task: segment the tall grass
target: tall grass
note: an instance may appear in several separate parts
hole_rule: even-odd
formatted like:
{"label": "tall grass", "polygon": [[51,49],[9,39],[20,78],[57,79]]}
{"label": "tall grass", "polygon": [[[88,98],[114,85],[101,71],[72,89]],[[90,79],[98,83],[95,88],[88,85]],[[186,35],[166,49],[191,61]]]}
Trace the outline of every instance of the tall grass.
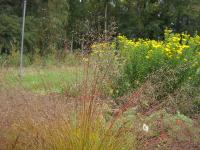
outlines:
{"label": "tall grass", "polygon": [[[80,95],[76,95],[76,97],[71,100],[71,97],[64,95],[57,96],[51,95],[43,97],[17,91],[19,92],[14,96],[12,92],[8,92],[6,99],[11,99],[7,101],[15,102],[14,103],[13,111],[4,112],[3,114],[12,113],[14,111],[18,119],[12,122],[8,132],[10,136],[6,136],[8,142],[5,147],[8,149],[42,149],[68,150],[132,150],[136,148],[136,142],[134,132],[132,129],[132,124],[121,121],[119,115],[114,115],[107,121],[104,114],[107,110],[103,111],[103,106],[106,102],[102,101],[101,96],[101,82],[105,81],[106,74],[110,68],[104,71],[100,70],[98,65],[94,65],[91,67],[90,61],[86,61],[84,68],[84,77],[81,85],[80,86]],[[16,97],[14,101],[9,97]],[[20,113],[24,114],[21,117]],[[46,101],[42,100],[46,98]]]}

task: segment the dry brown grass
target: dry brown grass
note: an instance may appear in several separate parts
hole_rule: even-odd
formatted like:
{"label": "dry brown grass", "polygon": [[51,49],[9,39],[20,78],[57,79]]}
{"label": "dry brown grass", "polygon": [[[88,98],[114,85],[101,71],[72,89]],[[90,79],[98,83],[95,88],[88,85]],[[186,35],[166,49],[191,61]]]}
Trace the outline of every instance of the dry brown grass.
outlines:
{"label": "dry brown grass", "polygon": [[1,98],[0,101],[0,119],[1,117],[0,126],[0,146],[2,150],[7,149],[42,149],[56,149],[60,150],[64,149],[75,150],[83,149],[88,150],[103,150],[108,148],[114,150],[133,149],[132,141],[127,141],[127,134],[132,133],[122,126],[118,129],[110,123],[105,122],[104,114],[105,106],[108,107],[100,98],[96,92],[92,90],[89,92],[84,90],[85,94],[75,98],[71,98],[64,95],[55,94],[45,95],[47,96],[36,95],[26,91],[11,89],[1,89],[0,94]]}
{"label": "dry brown grass", "polygon": [[85,69],[85,77],[82,84],[80,86],[80,95],[71,98],[68,94],[58,94],[54,93],[47,95],[40,95],[34,94],[26,90],[13,88],[5,84],[5,82],[0,82],[2,85],[0,89],[0,116],[1,120],[0,125],[0,145],[1,149],[20,149],[37,149],[41,150],[45,149],[68,150],[103,150],[107,149],[112,150],[131,150],[135,148],[135,142],[132,130],[124,125],[117,125],[115,117],[107,122],[104,117],[104,113],[109,109],[106,101],[102,100],[102,95],[99,90],[99,86],[106,76],[104,73],[100,74],[98,69],[94,68],[94,72],[92,78],[89,74],[88,64]]}
{"label": "dry brown grass", "polygon": [[[35,95],[26,91],[19,90],[13,89],[4,89],[0,91],[0,119],[1,117],[0,123],[1,133],[0,131],[1,138],[0,147],[3,149],[11,148],[11,143],[15,143],[15,140],[21,140],[23,137],[18,129],[23,128],[23,126],[21,125],[31,124],[33,125],[46,123],[55,121],[59,118],[65,118],[65,114],[66,115],[70,114],[74,108],[75,104],[72,99],[67,98],[61,95],[53,94],[45,96],[43,96]],[[30,132],[32,132],[31,129]],[[16,144],[18,143],[17,141]]]}

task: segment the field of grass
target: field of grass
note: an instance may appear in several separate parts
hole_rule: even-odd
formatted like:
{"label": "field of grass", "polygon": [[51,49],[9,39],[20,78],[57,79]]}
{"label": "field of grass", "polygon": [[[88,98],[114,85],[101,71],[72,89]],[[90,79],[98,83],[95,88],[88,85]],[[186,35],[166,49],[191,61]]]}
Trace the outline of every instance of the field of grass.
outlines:
{"label": "field of grass", "polygon": [[24,69],[23,77],[18,78],[18,68],[5,67],[0,70],[0,149],[17,150],[33,149],[44,150],[111,150],[128,150],[167,149],[195,150],[200,149],[200,60],[199,56],[200,40],[199,36],[189,37],[189,35],[183,34],[183,43],[180,43],[180,34],[169,33],[172,31],[166,30],[166,39],[163,41],[145,40],[139,39],[138,41],[130,40],[123,36],[119,36],[119,52],[115,51],[116,43],[97,43],[92,46],[92,53],[82,59],[77,61],[76,65],[71,65],[67,64],[42,66],[38,67],[29,66]]}
{"label": "field of grass", "polygon": [[61,93],[66,92],[63,90],[67,89],[74,88],[76,84],[80,83],[83,75],[83,70],[80,66],[78,67],[65,67],[67,66],[59,67],[54,66],[50,67],[47,67],[42,69],[40,68],[28,67],[24,69],[24,73],[22,77],[19,77],[17,68],[13,69],[6,70],[2,70],[0,74],[4,74],[1,80],[2,80],[8,85],[28,90],[34,92],[42,94],[56,92]]}
{"label": "field of grass", "polygon": [[[83,77],[83,69],[81,66],[77,67],[62,67],[52,66],[50,67],[41,69],[41,70],[30,67],[25,69],[23,77],[19,78],[17,75],[17,69],[1,70],[1,82],[0,94],[1,98],[0,103],[0,114],[1,119],[0,126],[0,146],[4,149],[55,149],[62,150],[66,149],[73,150],[78,150],[83,148],[89,150],[107,149],[107,147],[112,150],[130,149],[135,143],[133,134],[128,133],[125,128],[119,128],[114,125],[115,119],[105,122],[104,113],[111,109],[109,107],[110,100],[106,101],[103,101],[97,91],[96,78],[91,77],[91,75],[87,75]],[[70,89],[70,86],[74,87],[74,89]],[[126,134],[130,136],[125,136]]]}
{"label": "field of grass", "polygon": [[[173,149],[173,145],[184,149],[198,148],[200,128],[198,124],[199,120],[193,120],[181,114],[172,115],[162,109],[154,110],[147,110],[148,116],[134,108],[134,104],[140,107],[144,107],[137,104],[137,100],[142,99],[146,96],[146,91],[141,91],[138,98],[137,91],[131,95],[120,99],[127,99],[127,103],[117,107],[114,99],[102,99],[93,83],[89,82],[84,84],[83,89],[76,87],[79,90],[71,89],[70,94],[64,94],[69,90],[68,86],[72,86],[83,82],[83,68],[66,67],[60,68],[54,66],[40,70],[31,68],[25,68],[24,76],[20,79],[17,75],[17,69],[2,70],[1,77],[4,81],[1,80],[0,101],[1,116],[0,129],[0,146],[4,149],[50,149],[62,150],[66,149],[73,150],[80,150],[83,146],[87,150],[103,150],[108,148],[115,150],[142,149],[149,148],[153,149],[158,148],[158,144],[162,148]],[[148,124],[149,131],[143,131],[143,124]],[[156,106],[152,106],[152,109],[157,109]],[[20,84],[23,88],[19,88]],[[148,86],[147,91],[150,90]],[[6,89],[2,88],[3,85]],[[135,139],[142,138],[139,140]]]}

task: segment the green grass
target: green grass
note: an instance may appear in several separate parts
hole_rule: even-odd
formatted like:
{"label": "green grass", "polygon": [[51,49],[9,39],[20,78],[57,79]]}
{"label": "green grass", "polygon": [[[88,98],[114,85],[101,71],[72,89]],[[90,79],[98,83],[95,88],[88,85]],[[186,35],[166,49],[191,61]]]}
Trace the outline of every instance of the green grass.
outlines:
{"label": "green grass", "polygon": [[37,69],[29,67],[25,69],[24,74],[22,78],[19,78],[17,70],[15,69],[10,70],[5,73],[4,74],[3,79],[7,84],[8,85],[16,87],[22,87],[33,92],[41,93],[56,92],[61,93],[65,91],[65,90],[69,90],[79,83],[81,83],[80,82],[82,78],[82,69],[81,67],[75,68],[77,67],[64,67]]}

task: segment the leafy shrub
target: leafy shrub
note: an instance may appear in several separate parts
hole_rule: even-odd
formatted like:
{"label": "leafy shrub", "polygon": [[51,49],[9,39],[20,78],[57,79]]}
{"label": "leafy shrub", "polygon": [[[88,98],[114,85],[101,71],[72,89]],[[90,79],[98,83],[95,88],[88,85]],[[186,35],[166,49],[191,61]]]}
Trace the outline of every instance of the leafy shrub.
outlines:
{"label": "leafy shrub", "polygon": [[198,106],[199,96],[200,86],[195,83],[200,81],[199,80],[199,76],[197,74],[195,79],[190,78],[190,67],[186,64],[182,64],[184,65],[180,65],[175,68],[162,68],[155,72],[149,75],[144,84],[145,84],[145,89],[142,94],[142,96],[140,100],[140,104],[138,106],[139,111],[143,113],[155,111],[159,109],[165,108],[168,112],[172,113],[176,113],[178,111],[186,115],[198,114],[200,111]]}
{"label": "leafy shrub", "polygon": [[[9,66],[10,67],[15,67],[19,66],[20,62],[20,56],[19,51],[17,47],[17,45],[11,43],[11,47],[12,49],[10,54],[8,55],[9,54],[0,55],[0,65],[3,67]],[[23,57],[23,62],[24,66],[27,66],[31,64],[30,56],[26,54],[24,54]]]}
{"label": "leafy shrub", "polygon": [[186,77],[195,82],[200,68],[200,36],[196,35],[193,37],[189,37],[191,36],[183,33],[181,34],[172,33],[172,30],[165,29],[165,41],[158,41],[146,39],[130,40],[123,36],[118,36],[119,46],[119,51],[120,55],[126,62],[121,72],[121,76],[117,80],[115,92],[115,95],[118,96],[122,95],[131,89],[135,89],[145,82],[147,77],[152,73],[159,69],[167,67],[168,68],[177,68],[183,64],[187,64],[188,68],[186,72],[182,72],[181,74],[186,80]]}

